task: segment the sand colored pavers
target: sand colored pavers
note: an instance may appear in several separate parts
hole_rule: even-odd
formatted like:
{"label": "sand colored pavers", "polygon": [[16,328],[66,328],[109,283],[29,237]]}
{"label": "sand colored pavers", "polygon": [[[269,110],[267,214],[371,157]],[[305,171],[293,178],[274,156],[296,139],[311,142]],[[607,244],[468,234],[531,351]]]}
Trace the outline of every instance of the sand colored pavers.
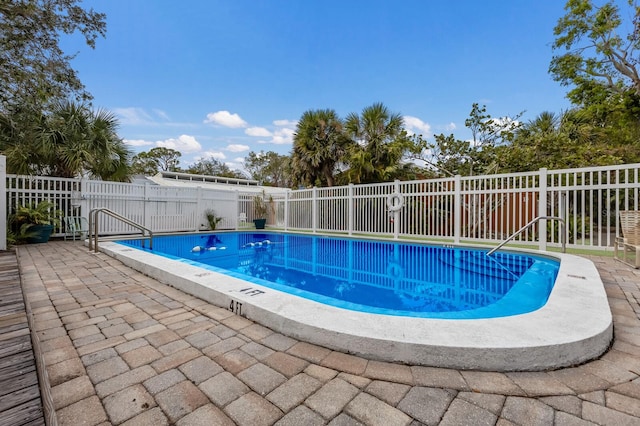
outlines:
{"label": "sand colored pavers", "polygon": [[62,425],[197,425],[204,424],[227,425],[375,425],[466,424],[489,425],[532,424],[551,425],[613,424],[617,426],[640,424],[640,272],[607,258],[593,258],[603,278],[614,316],[616,339],[610,351],[597,360],[584,365],[548,372],[496,373],[401,365],[360,358],[293,339],[150,279],[103,254],[92,254],[78,242],[54,242],[18,247],[21,276],[32,307],[51,384],[58,421]]}

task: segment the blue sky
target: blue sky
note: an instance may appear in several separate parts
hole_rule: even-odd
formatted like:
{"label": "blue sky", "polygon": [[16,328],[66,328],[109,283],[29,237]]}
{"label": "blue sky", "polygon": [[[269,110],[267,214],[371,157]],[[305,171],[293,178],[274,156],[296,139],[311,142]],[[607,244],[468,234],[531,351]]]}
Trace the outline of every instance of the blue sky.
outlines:
{"label": "blue sky", "polygon": [[72,62],[85,86],[94,96],[93,105],[116,113],[121,123],[119,134],[137,153],[161,145],[181,151],[183,168],[198,158],[212,156],[238,169],[249,151],[272,151],[289,154],[296,120],[308,109],[333,108],[343,117],[380,101],[392,111],[404,115],[408,130],[426,135],[454,133],[460,140],[470,138],[464,123],[474,102],[485,104],[492,117],[513,116],[523,111],[524,122],[544,111],[560,112],[570,105],[565,98],[566,88],[553,81],[547,71],[552,54],[553,28],[563,13],[564,0],[469,0],[447,1],[425,0],[229,0],[91,0],[82,5],[107,14],[107,34],[92,51],[84,46],[81,37],[66,37],[61,45],[69,53],[79,52]]}

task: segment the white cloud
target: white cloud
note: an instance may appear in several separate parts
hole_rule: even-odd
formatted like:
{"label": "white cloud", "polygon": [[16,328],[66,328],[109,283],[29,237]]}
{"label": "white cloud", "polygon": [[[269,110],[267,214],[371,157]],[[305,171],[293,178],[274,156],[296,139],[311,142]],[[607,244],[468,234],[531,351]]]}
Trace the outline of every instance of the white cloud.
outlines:
{"label": "white cloud", "polygon": [[126,108],[115,108],[113,111],[119,119],[120,124],[131,125],[153,125],[160,124],[158,121],[166,122],[171,125],[170,118],[167,113],[159,109],[152,109],[152,114],[142,108],[132,107],[128,107]]}
{"label": "white cloud", "polygon": [[152,111],[159,117],[164,120],[166,121],[170,121],[170,119],[168,115],[165,111],[158,109],[153,109]]}
{"label": "white cloud", "polygon": [[218,160],[222,160],[226,159],[226,155],[222,152],[216,151],[205,151],[203,154],[202,158],[213,158]]}
{"label": "white cloud", "polygon": [[212,113],[207,114],[207,118],[203,123],[211,123],[219,125],[226,127],[235,128],[240,128],[247,127],[248,123],[244,120],[236,113],[232,114],[229,111],[223,110]]}
{"label": "white cloud", "polygon": [[245,130],[245,133],[250,136],[266,138],[271,138],[270,140],[266,139],[258,140],[257,143],[262,144],[275,144],[279,145],[286,144],[291,144],[293,141],[294,129],[289,127],[282,127],[285,125],[291,125],[296,122],[286,120],[275,120],[273,123],[281,127],[274,130],[273,132],[263,127],[251,127]]}
{"label": "white cloud", "polygon": [[293,137],[295,130],[287,128],[282,128],[284,129],[279,129],[273,132],[271,140],[262,140],[257,143],[264,144],[269,144],[269,143],[278,145],[289,144],[293,144]]}
{"label": "white cloud", "polygon": [[149,141],[141,140],[137,140],[123,139],[124,143],[130,146],[136,147],[153,145],[154,143]]}
{"label": "white cloud", "polygon": [[296,121],[289,120],[283,119],[285,120],[274,120],[273,123],[275,126],[284,127],[296,127],[298,122]]}
{"label": "white cloud", "polygon": [[173,149],[179,151],[183,153],[196,152],[200,151],[202,148],[201,144],[192,136],[186,135],[182,135],[175,139],[173,138],[162,141],[159,141],[154,144],[159,147],[163,147]]}
{"label": "white cloud", "polygon": [[243,174],[245,179],[246,179],[250,178],[249,174],[244,170],[243,164],[240,160],[244,160],[242,159],[235,159],[232,161],[228,161],[224,163],[232,170],[238,171]]}
{"label": "white cloud", "polygon": [[265,128],[261,127],[250,127],[245,130],[245,134],[250,135],[248,136],[263,137],[268,137],[272,136],[271,132]]}
{"label": "white cloud", "polygon": [[429,135],[431,130],[431,126],[427,123],[416,117],[410,116],[404,116],[403,118],[406,129],[411,133],[415,132],[423,134],[425,137]]}
{"label": "white cloud", "polygon": [[274,133],[273,139],[273,143],[278,144],[292,144],[295,131],[294,129],[286,128],[278,130]]}
{"label": "white cloud", "polygon": [[118,117],[120,124],[131,125],[140,125],[153,123],[152,117],[142,108],[129,107],[127,108],[114,108],[113,111]]}
{"label": "white cloud", "polygon": [[448,131],[452,131],[456,129],[458,127],[454,124],[456,123],[451,122],[445,126],[445,129]]}
{"label": "white cloud", "polygon": [[226,147],[227,152],[228,151],[233,152],[240,152],[249,151],[250,149],[250,147],[246,145],[236,144],[231,144]]}
{"label": "white cloud", "polygon": [[240,164],[244,163],[245,159],[246,158],[240,157],[236,157],[238,158],[233,159],[233,162],[238,163],[242,163]]}

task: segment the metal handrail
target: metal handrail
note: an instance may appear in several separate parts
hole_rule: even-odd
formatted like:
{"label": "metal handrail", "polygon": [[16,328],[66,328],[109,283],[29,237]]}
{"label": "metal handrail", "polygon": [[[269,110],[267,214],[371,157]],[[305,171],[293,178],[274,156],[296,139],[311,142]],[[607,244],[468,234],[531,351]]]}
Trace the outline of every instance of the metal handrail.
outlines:
{"label": "metal handrail", "polygon": [[565,253],[566,251],[566,241],[565,228],[566,226],[565,221],[563,218],[555,216],[540,216],[535,218],[528,223],[522,227],[516,232],[510,236],[496,247],[489,251],[487,254],[489,256],[502,247],[525,230],[530,227],[534,224],[543,219],[550,220],[558,220],[561,224],[561,234],[562,252]]}
{"label": "metal handrail", "polygon": [[[105,207],[92,209],[89,213],[89,251],[93,248],[94,252],[98,253],[98,221],[97,219],[98,213],[103,213],[140,230],[142,233],[143,239],[149,239],[149,249],[153,250],[153,232],[149,229]],[[93,245],[92,242],[92,236],[93,238]]]}

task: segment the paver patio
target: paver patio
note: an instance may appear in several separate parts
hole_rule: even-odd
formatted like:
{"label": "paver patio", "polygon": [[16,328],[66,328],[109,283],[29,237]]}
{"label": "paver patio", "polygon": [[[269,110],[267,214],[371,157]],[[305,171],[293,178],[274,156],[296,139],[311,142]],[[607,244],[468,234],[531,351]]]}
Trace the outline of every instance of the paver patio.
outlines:
{"label": "paver patio", "polygon": [[524,373],[477,372],[392,364],[352,356],[294,340],[144,276],[103,254],[92,254],[78,242],[53,242],[17,248],[23,286],[32,310],[51,385],[57,418],[60,425],[274,425],[411,425],[430,424],[527,425],[640,425],[640,272],[608,258],[592,257],[606,286],[615,325],[615,339],[611,349],[598,360],[579,366],[548,372]]}

